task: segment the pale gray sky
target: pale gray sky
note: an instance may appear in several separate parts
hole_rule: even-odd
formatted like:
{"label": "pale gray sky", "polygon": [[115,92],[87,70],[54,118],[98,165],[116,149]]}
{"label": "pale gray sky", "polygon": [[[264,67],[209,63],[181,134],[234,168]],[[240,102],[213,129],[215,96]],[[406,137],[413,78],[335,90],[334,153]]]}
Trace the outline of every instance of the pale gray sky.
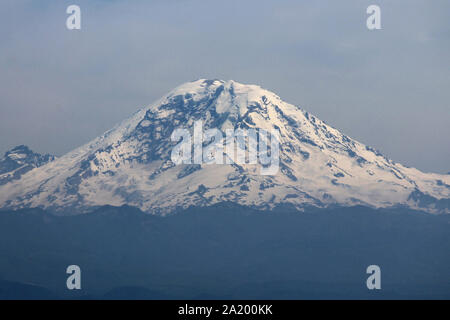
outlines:
{"label": "pale gray sky", "polygon": [[[356,0],[288,1],[246,0],[122,1],[91,0],[87,1],[51,1],[1,0],[0,5],[0,153],[18,144],[26,144],[36,151],[60,155],[96,137],[141,107],[149,104],[181,83],[201,78],[216,78],[257,84],[276,93],[285,101],[299,105],[351,137],[376,148],[395,161],[427,171],[450,172],[450,2],[446,0],[419,0],[374,1]],[[66,7],[71,4],[80,5],[82,12],[82,28],[79,32],[66,30]],[[382,9],[382,30],[370,31],[366,28],[366,7],[377,3]]]}

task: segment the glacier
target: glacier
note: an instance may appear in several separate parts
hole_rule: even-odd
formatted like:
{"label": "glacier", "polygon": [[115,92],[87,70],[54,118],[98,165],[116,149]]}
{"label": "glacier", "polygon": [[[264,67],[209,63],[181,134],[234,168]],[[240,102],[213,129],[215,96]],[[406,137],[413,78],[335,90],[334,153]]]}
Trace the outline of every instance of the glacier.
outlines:
{"label": "glacier", "polygon": [[[48,162],[0,185],[0,208],[7,209],[38,208],[48,209],[58,213],[85,213],[104,205],[121,206],[134,206],[147,213],[165,215],[185,208],[210,206],[218,203],[229,202],[262,210],[269,210],[286,205],[300,211],[310,207],[325,208],[339,206],[347,207],[361,205],[373,208],[403,207],[434,213],[450,213],[450,174],[424,173],[417,169],[404,166],[389,159],[378,151],[347,136],[301,108],[283,101],[279,96],[256,85],[247,85],[232,81],[201,79],[181,85],[150,105],[139,110],[133,115],[92,141],[58,158]],[[170,152],[176,144],[169,138],[176,128],[193,128],[194,122],[202,120],[205,129],[218,128],[224,132],[228,129],[251,129],[276,130],[280,138],[280,170],[274,175],[259,175],[259,166],[252,164],[188,164],[176,165],[171,161]]]}

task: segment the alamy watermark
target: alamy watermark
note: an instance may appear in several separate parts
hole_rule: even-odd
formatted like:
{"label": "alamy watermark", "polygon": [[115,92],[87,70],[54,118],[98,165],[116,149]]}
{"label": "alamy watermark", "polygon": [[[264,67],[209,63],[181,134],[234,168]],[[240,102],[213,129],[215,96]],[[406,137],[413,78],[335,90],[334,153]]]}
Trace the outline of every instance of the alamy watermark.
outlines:
{"label": "alamy watermark", "polygon": [[81,270],[79,266],[77,265],[71,265],[67,267],[66,272],[66,273],[70,275],[67,279],[66,281],[66,285],[69,290],[80,290],[81,288]]}
{"label": "alamy watermark", "polygon": [[66,12],[66,13],[71,15],[66,19],[66,28],[69,30],[80,30],[81,28],[81,10],[79,6],[77,5],[71,5],[67,7]]}
{"label": "alamy watermark", "polygon": [[279,169],[279,132],[275,130],[268,131],[263,129],[225,129],[225,135],[217,128],[209,129],[203,132],[203,122],[200,120],[194,122],[193,138],[188,129],[182,128],[175,129],[171,136],[171,142],[179,142],[172,150],[171,155],[171,159],[174,164],[252,164],[261,164],[260,174],[265,175],[273,175],[277,173]]}
{"label": "alamy watermark", "polygon": [[377,5],[369,5],[371,6],[367,7],[366,13],[370,15],[369,16],[366,21],[366,25],[369,30],[380,30],[381,28],[381,10],[379,6]]}
{"label": "alamy watermark", "polygon": [[367,267],[366,272],[366,273],[371,275],[367,278],[366,285],[369,290],[373,290],[375,289],[380,290],[381,288],[381,268],[377,265],[371,265]]}

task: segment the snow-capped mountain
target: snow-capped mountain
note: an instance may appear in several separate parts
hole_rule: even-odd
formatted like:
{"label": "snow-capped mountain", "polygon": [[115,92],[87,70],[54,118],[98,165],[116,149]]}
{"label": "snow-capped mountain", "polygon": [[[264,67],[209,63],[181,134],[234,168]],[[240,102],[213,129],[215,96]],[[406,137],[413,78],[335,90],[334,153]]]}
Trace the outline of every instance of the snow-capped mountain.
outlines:
{"label": "snow-capped mountain", "polygon": [[0,161],[0,185],[3,185],[9,182],[14,180],[18,180],[26,173],[33,169],[41,166],[56,159],[54,156],[47,154],[43,155],[34,152],[24,145],[20,145],[13,148],[5,153],[4,157]]}
{"label": "snow-capped mountain", "polygon": [[[385,207],[404,206],[436,213],[450,213],[450,175],[427,173],[395,163],[373,149],[348,137],[302,109],[283,101],[275,94],[255,85],[245,85],[232,81],[202,80],[181,85],[159,100],[137,112],[131,117],[89,143],[43,166],[29,171],[20,178],[0,186],[0,208],[44,207],[57,211],[85,212],[100,205],[128,205],[137,207],[147,212],[165,214],[180,208],[195,206],[206,206],[226,201],[268,210],[286,203],[300,210],[312,206],[316,207],[364,205],[372,207]],[[261,175],[257,164],[173,164],[170,153],[177,142],[171,141],[171,134],[177,127],[192,129],[196,120],[202,120],[204,129],[217,128],[221,130],[241,128],[252,128],[277,131],[280,139],[279,171],[273,175]]]}

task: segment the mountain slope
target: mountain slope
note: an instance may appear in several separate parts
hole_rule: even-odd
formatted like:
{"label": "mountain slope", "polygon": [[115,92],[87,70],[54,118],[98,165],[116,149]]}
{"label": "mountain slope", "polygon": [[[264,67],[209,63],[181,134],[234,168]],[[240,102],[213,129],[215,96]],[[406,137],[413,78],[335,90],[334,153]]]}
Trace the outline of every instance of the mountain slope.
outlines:
{"label": "mountain slope", "polygon": [[[0,187],[0,207],[6,208],[43,207],[58,211],[76,210],[84,212],[101,205],[131,205],[150,213],[169,213],[178,208],[205,206],[227,201],[267,210],[286,203],[300,210],[310,206],[318,207],[363,205],[373,207],[405,206],[430,212],[450,212],[450,176],[427,173],[395,163],[373,149],[346,136],[300,108],[284,102],[274,93],[253,85],[245,85],[232,81],[206,80],[202,79],[182,85],[151,105],[140,110],[131,117],[96,139],[56,160],[26,174],[17,181],[12,181]],[[261,175],[259,164],[187,164],[175,165],[171,160],[171,151],[177,143],[170,140],[173,129],[185,127],[192,131],[195,120],[202,120],[204,129],[217,128],[221,130],[255,128],[278,132],[280,139],[280,154],[279,171],[274,175]]]}

